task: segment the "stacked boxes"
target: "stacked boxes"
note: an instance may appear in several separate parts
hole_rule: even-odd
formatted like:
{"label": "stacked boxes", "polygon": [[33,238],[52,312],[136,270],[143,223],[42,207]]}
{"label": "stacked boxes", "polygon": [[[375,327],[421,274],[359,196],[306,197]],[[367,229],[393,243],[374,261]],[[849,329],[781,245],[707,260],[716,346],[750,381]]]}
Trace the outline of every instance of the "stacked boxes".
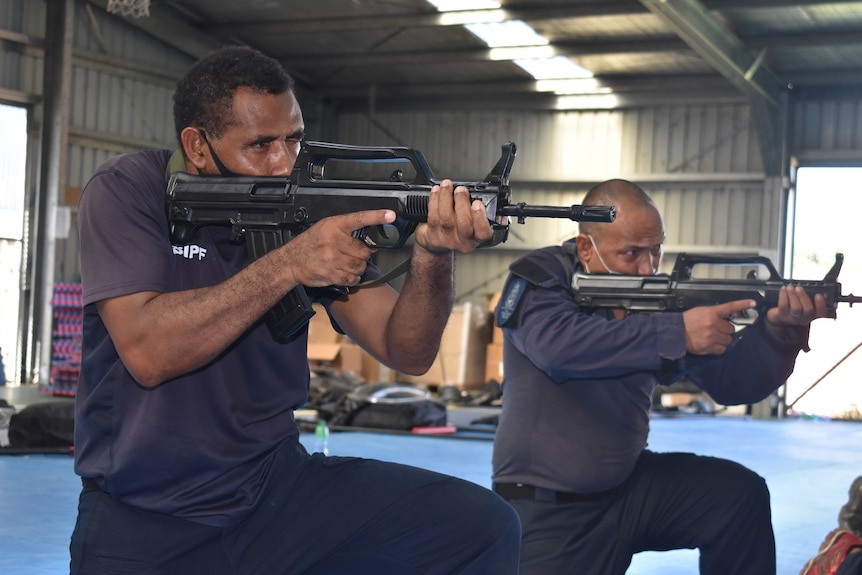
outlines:
{"label": "stacked boxes", "polygon": [[443,333],[439,351],[431,367],[424,375],[416,376],[394,372],[381,364],[348,338],[335,332],[323,308],[315,305],[316,312],[309,324],[308,355],[311,367],[326,366],[346,372],[366,382],[380,382],[389,383],[394,381],[433,388],[452,385],[464,389],[482,388],[490,379],[502,382],[502,330],[493,326],[493,318],[488,306],[469,302],[454,307],[450,315]]}
{"label": "stacked boxes", "polygon": [[484,306],[468,302],[453,308],[444,331],[439,351],[435,360],[428,372],[421,376],[399,375],[399,381],[430,386],[453,385],[462,389],[479,388],[486,384],[485,371],[485,363],[486,347],[490,337],[491,320]]}
{"label": "stacked boxes", "polygon": [[314,303],[315,313],[309,322],[308,343],[308,357],[311,368],[326,367],[338,370],[350,377],[366,382],[387,382],[390,378],[389,370],[383,366],[359,346],[347,337],[335,331],[323,306]]}

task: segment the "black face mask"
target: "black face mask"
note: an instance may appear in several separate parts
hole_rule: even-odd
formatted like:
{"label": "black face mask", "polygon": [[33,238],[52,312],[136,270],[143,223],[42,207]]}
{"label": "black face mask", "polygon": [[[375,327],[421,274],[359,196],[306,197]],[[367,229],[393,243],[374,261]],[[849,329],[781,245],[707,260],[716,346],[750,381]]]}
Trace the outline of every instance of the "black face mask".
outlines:
{"label": "black face mask", "polygon": [[198,130],[204,141],[208,147],[215,164],[218,169],[221,176],[226,177],[233,177],[238,175],[227,168],[220,159],[211,145],[207,137],[206,132],[202,129]]}

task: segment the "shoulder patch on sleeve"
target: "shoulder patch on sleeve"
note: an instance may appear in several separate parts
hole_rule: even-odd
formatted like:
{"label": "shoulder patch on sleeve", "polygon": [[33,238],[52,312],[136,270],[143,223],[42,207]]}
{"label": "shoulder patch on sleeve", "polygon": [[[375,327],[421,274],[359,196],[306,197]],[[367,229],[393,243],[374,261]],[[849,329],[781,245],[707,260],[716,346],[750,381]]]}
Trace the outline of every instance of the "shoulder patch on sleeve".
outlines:
{"label": "shoulder patch on sleeve", "polygon": [[514,277],[506,286],[504,291],[500,299],[496,312],[496,322],[498,327],[504,327],[511,322],[514,316],[523,295],[527,290],[529,283],[524,278]]}

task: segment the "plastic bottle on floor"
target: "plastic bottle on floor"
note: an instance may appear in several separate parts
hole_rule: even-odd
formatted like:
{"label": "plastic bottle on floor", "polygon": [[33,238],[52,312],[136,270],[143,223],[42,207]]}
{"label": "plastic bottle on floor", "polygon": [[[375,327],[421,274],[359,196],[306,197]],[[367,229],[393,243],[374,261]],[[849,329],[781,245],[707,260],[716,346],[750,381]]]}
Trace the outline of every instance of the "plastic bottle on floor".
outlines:
{"label": "plastic bottle on floor", "polygon": [[315,429],[315,435],[314,452],[319,452],[325,455],[329,455],[328,445],[330,430],[325,419],[319,419]]}

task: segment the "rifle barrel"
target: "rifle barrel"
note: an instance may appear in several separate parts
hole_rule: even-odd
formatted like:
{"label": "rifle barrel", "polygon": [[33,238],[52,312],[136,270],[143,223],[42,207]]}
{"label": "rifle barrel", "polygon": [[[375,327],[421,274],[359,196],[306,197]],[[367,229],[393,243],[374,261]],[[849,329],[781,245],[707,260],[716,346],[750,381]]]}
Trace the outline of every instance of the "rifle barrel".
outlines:
{"label": "rifle barrel", "polygon": [[837,297],[836,302],[848,303],[851,308],[854,303],[862,303],[862,296],[854,296],[852,293],[847,295],[841,295]]}
{"label": "rifle barrel", "polygon": [[574,221],[603,222],[613,222],[616,217],[616,206],[580,205],[574,205],[567,207],[532,205],[520,203],[503,206],[499,211],[498,215],[515,216],[521,224],[526,217],[564,218]]}

